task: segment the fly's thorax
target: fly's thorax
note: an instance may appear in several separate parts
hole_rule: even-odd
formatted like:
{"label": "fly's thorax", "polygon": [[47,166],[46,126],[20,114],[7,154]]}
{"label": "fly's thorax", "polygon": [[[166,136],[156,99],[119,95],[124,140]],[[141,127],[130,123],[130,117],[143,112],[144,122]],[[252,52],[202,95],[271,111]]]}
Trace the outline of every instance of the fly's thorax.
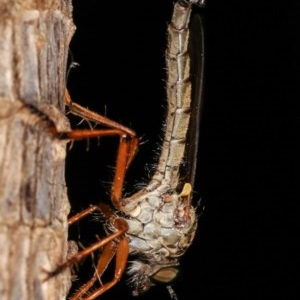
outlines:
{"label": "fly's thorax", "polygon": [[[168,27],[168,45],[166,53],[167,70],[167,112],[161,151],[155,173],[147,187],[130,197],[121,200],[119,207],[124,214],[123,218],[127,221],[129,229],[126,233],[129,244],[129,252],[133,259],[128,271],[134,295],[138,296],[157,283],[171,284],[177,276],[179,271],[179,260],[189,247],[193,241],[197,225],[197,217],[194,209],[191,205],[192,186],[194,181],[194,165],[196,161],[198,132],[197,128],[191,120],[198,119],[198,111],[202,94],[197,92],[197,86],[191,86],[195,75],[191,71],[192,55],[190,58],[190,47],[192,43],[189,26],[192,4],[203,5],[204,0],[184,0],[175,2],[172,19]],[[175,191],[180,188],[182,178],[190,182],[183,185],[183,189],[180,194]],[[188,167],[184,168],[185,159],[189,159]],[[203,52],[203,42],[200,47],[200,56]],[[203,67],[203,63],[197,68],[201,71]]]}
{"label": "fly's thorax", "polygon": [[177,257],[183,254],[192,241],[196,226],[196,216],[194,208],[190,205],[190,201],[186,199],[187,195],[170,190],[169,186],[161,186],[153,191],[143,190],[130,198],[124,199],[128,206],[123,206],[123,210],[127,215],[126,220],[129,226],[128,234],[131,248],[135,251],[147,252],[152,253],[158,261],[163,257]]}
{"label": "fly's thorax", "polygon": [[130,254],[136,256],[129,269],[129,274],[134,287],[138,294],[148,289],[153,285],[160,283],[170,284],[176,278],[178,273],[179,259],[185,252],[192,242],[194,237],[197,225],[197,220],[195,210],[186,199],[187,195],[183,192],[179,194],[172,190],[170,190],[170,186],[160,186],[152,192],[145,189],[131,197],[123,200],[129,205],[123,207],[126,214],[126,218],[129,228],[127,233],[130,249]]}

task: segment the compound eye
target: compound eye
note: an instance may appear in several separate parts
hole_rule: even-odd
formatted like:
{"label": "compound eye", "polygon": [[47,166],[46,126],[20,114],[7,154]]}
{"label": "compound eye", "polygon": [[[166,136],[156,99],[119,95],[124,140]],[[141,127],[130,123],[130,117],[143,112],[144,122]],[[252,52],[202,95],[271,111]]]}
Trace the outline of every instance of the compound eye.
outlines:
{"label": "compound eye", "polygon": [[171,267],[167,267],[161,269],[155,273],[150,277],[152,282],[158,284],[169,284],[174,281],[178,277],[179,271],[179,269]]}

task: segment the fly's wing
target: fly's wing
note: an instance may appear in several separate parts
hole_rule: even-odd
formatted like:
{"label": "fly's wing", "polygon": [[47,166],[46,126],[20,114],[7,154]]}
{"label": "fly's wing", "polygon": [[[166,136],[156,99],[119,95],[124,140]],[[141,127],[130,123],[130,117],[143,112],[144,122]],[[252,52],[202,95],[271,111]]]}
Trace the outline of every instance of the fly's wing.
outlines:
{"label": "fly's wing", "polygon": [[203,106],[203,92],[204,58],[204,42],[203,21],[200,12],[196,9],[194,9],[190,22],[190,34],[189,47],[191,80],[192,88],[191,110],[191,114],[187,137],[185,155],[183,164],[181,167],[180,174],[183,182],[191,183],[192,187],[194,188],[196,173],[200,129]]}

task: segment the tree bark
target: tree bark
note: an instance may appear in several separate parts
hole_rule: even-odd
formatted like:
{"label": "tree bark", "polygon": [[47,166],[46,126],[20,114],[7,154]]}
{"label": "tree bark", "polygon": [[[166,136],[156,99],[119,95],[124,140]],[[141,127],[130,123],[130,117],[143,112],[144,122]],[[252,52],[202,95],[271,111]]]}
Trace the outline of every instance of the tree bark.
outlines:
{"label": "tree bark", "polygon": [[67,247],[67,216],[69,209],[64,174],[65,142],[61,142],[50,134],[49,123],[54,122],[58,130],[67,130],[69,126],[64,114],[64,98],[67,58],[70,40],[74,31],[71,13],[71,0],[24,0],[20,1],[0,0],[0,254],[0,300],[37,299],[66,299],[66,294],[70,286],[70,276],[68,270],[44,283],[45,271],[52,270],[66,259]]}

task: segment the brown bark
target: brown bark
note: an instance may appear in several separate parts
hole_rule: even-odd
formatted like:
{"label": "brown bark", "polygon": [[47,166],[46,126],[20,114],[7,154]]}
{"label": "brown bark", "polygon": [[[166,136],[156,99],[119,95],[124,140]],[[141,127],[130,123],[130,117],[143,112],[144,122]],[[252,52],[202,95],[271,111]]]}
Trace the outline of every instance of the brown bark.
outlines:
{"label": "brown bark", "polygon": [[71,16],[71,1],[55,0],[22,0],[18,1],[8,0],[0,0],[0,254],[0,299],[6,300],[33,299],[65,299],[69,286],[69,275],[67,271],[43,283],[45,276],[44,270],[52,270],[66,258],[67,246],[67,215],[69,210],[64,175],[65,142],[58,141],[49,133],[49,123],[45,118],[45,114],[54,122],[59,130],[69,129],[68,123],[64,115],[64,96],[67,58],[69,45],[74,29]]}

